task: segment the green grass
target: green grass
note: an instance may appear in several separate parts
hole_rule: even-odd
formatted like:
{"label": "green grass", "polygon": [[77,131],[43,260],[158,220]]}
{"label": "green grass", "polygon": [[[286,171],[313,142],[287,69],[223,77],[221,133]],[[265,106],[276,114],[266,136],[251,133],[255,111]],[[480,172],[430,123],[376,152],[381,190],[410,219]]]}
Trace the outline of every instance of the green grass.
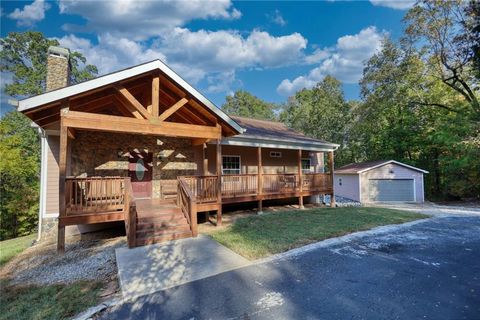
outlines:
{"label": "green grass", "polygon": [[2,241],[0,243],[0,267],[6,263],[15,256],[30,246],[35,239],[37,234],[32,234],[30,235],[16,238]]}
{"label": "green grass", "polygon": [[212,232],[211,236],[217,241],[243,256],[249,259],[256,259],[282,252],[314,242],[383,225],[403,223],[428,217],[426,215],[398,210],[379,208],[348,207],[344,208],[318,208],[301,211],[300,210],[288,211],[257,216],[252,216],[238,219],[233,225],[221,230]]}
{"label": "green grass", "polygon": [[63,319],[72,317],[92,306],[98,304],[101,285],[95,282],[79,282],[69,285],[55,285],[38,287],[34,286],[18,288],[6,287],[2,285],[0,297],[0,320],[14,319],[18,320],[25,319]]}

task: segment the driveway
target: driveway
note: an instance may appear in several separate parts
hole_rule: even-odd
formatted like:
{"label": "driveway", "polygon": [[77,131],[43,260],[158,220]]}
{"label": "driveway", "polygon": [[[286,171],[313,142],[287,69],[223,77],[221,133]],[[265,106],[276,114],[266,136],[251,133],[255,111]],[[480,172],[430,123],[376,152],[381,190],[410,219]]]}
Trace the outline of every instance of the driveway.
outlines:
{"label": "driveway", "polygon": [[100,317],[107,319],[348,319],[480,319],[480,218],[473,216],[438,217],[382,234],[367,234],[361,237],[353,237],[348,241],[317,248],[298,255],[252,265],[139,298],[131,302],[122,304],[108,310]]}

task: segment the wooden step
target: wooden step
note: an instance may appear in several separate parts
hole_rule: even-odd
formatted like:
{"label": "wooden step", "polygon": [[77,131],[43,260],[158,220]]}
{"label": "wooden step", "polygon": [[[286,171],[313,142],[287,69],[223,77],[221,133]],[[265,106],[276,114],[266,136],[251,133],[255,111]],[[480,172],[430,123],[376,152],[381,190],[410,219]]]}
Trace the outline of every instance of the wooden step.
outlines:
{"label": "wooden step", "polygon": [[183,222],[187,223],[187,222],[186,218],[182,215],[175,215],[173,216],[169,216],[167,217],[163,216],[155,217],[141,218],[137,218],[137,225],[140,224],[148,224],[148,223],[152,224],[172,223],[178,224]]}
{"label": "wooden step", "polygon": [[136,240],[136,245],[139,246],[147,245],[151,244],[164,242],[172,240],[176,240],[179,239],[192,237],[192,235],[191,231],[184,231],[180,232],[165,232],[159,235],[151,236],[146,236],[138,237]]}
{"label": "wooden step", "polygon": [[137,234],[141,233],[144,234],[150,234],[168,231],[186,231],[190,230],[190,225],[187,223],[183,223],[179,224],[141,224],[137,225]]}
{"label": "wooden step", "polygon": [[164,209],[152,211],[143,211],[137,210],[137,216],[142,218],[153,217],[165,216],[174,215],[182,215],[183,217],[183,213],[180,208],[166,208],[168,209]]}

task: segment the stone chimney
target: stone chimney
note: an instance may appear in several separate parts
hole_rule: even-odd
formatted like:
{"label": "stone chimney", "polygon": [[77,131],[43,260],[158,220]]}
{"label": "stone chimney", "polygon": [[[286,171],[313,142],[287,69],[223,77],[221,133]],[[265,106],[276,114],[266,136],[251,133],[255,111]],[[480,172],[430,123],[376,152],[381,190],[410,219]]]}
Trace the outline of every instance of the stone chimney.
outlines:
{"label": "stone chimney", "polygon": [[53,46],[48,47],[47,69],[46,88],[46,92],[65,87],[70,84],[70,66],[69,59],[70,51],[65,48]]}

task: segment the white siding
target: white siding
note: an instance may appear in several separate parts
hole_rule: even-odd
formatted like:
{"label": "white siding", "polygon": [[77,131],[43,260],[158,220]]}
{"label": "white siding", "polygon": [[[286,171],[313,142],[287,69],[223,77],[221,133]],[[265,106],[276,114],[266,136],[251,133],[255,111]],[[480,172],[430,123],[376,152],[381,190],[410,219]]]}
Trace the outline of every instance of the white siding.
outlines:
{"label": "white siding", "polygon": [[335,194],[339,196],[345,197],[353,200],[360,201],[359,188],[359,174],[334,174],[334,186]]}
{"label": "white siding", "polygon": [[407,168],[406,167],[391,163],[382,166],[365,172],[360,174],[361,176],[361,202],[368,202],[369,192],[368,188],[370,179],[414,179],[415,197],[416,202],[424,202],[423,185],[423,173],[418,171]]}

